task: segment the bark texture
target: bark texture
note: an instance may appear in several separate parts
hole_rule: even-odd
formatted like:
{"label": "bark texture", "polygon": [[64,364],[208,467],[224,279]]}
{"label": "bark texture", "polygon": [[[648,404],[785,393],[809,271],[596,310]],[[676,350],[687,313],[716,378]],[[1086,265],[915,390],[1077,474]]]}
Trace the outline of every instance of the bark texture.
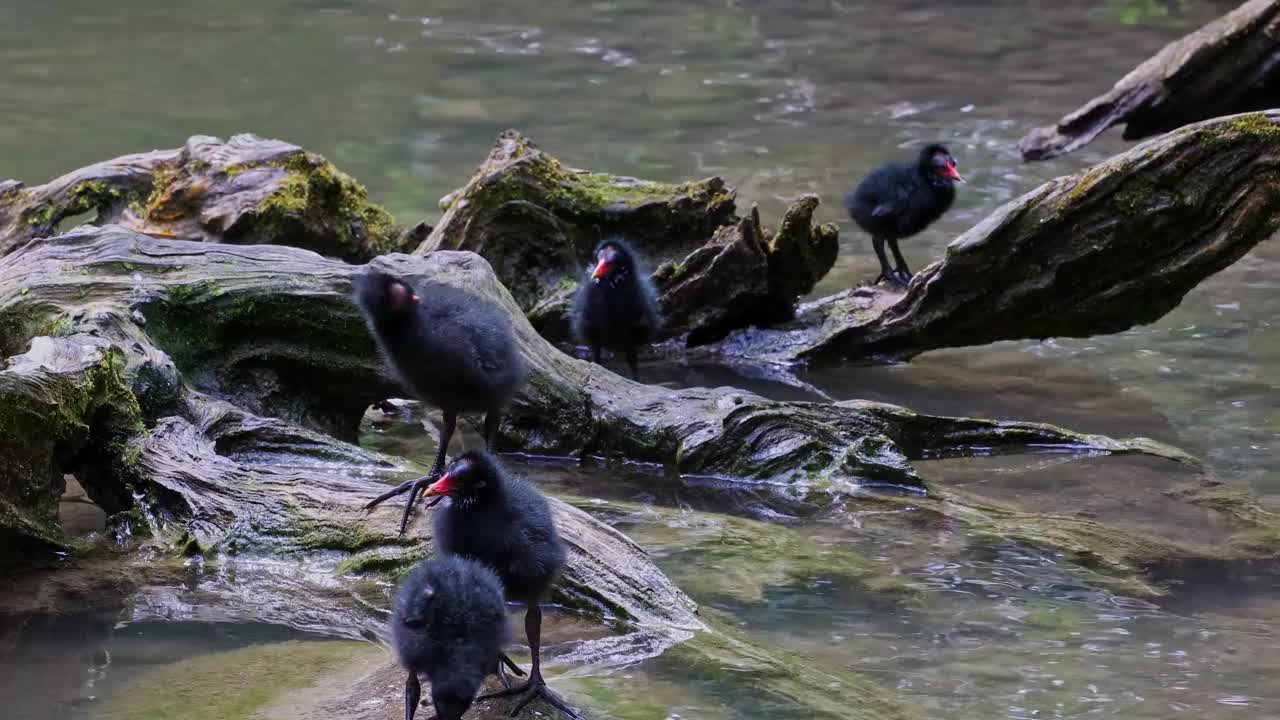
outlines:
{"label": "bark texture", "polygon": [[1275,0],[1250,0],[1222,17],[1168,45],[1116,83],[1114,87],[1061,119],[1056,125],[1033,129],[1019,144],[1024,159],[1030,161],[1048,159],[1076,150],[1116,124],[1125,123],[1124,140],[1140,139],[1212,117],[1273,108],[1280,104],[1280,3]]}
{"label": "bark texture", "polygon": [[905,293],[876,286],[850,290],[803,305],[794,321],[774,327],[736,331],[709,352],[759,363],[856,360],[897,361],[934,349],[984,344],[1003,340],[1084,337],[1117,332],[1154,322],[1173,310],[1195,285],[1234,262],[1280,229],[1280,110],[1214,119],[1165,134],[1077,174],[1052,180],[999,209],[951,243],[942,259],[916,274]]}

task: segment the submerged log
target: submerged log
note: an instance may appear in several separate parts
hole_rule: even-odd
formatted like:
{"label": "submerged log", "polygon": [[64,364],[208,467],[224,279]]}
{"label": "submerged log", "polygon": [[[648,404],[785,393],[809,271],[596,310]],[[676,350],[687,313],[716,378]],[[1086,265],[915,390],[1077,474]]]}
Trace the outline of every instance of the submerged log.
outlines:
{"label": "submerged log", "polygon": [[[358,611],[361,606],[387,607],[384,587],[371,591],[362,580],[396,578],[430,552],[430,512],[417,514],[406,536],[399,536],[399,508],[386,506],[371,514],[362,510],[363,503],[386,487],[374,480],[405,469],[395,461],[274,420],[254,417],[220,401],[207,400],[193,394],[191,418],[162,418],[150,432],[135,439],[136,477],[180,499],[163,504],[184,520],[198,551],[241,573],[252,575],[255,558],[287,559],[308,565],[308,575],[335,576],[361,602],[349,603],[312,580],[282,581],[265,572],[252,583],[255,603],[271,606],[270,621],[310,630],[320,621],[328,633],[338,630],[352,636],[386,636],[385,615]],[[605,629],[575,644],[572,653],[551,659],[551,670],[580,662],[596,673],[622,667],[680,648],[671,661],[740,675],[735,681],[765,695],[779,697],[819,718],[847,718],[847,703],[854,702],[861,720],[906,720],[915,716],[913,708],[854,672],[815,668],[809,661],[754,644],[701,614],[693,601],[671,583],[638,544],[579,509],[553,498],[551,502],[558,528],[569,549],[569,561],[549,600],[559,607],[548,620],[554,629],[557,615],[577,615],[568,624],[579,629],[601,624]],[[380,707],[396,707],[404,673],[388,668],[385,676],[399,678],[396,688],[376,690],[380,697],[351,698],[365,705],[375,699]],[[479,704],[476,718],[504,718],[518,698]],[[601,702],[590,694],[590,685],[575,683],[561,689],[586,693],[572,696],[575,703]],[[521,717],[546,717],[547,708],[536,707]],[[838,701],[818,690],[838,686]],[[308,585],[306,593],[291,585],[295,581]]]}
{"label": "submerged log", "polygon": [[1125,123],[1124,140],[1135,140],[1175,129],[1189,123],[1223,115],[1274,108],[1280,104],[1280,3],[1276,0],[1251,0],[1200,29],[1168,45],[1116,83],[1114,88],[1061,119],[1056,125],[1033,129],[1019,144],[1024,159],[1029,161],[1049,159],[1081,148],[1114,124]]}
{"label": "submerged log", "polygon": [[239,134],[226,141],[206,136],[192,136],[183,148],[125,156],[82,168],[31,189],[16,181],[0,182],[0,257],[30,240],[54,234],[62,220],[92,211],[98,224],[117,224],[160,237],[235,243],[266,243],[306,247],[326,255],[361,262],[383,253],[410,249],[417,237],[403,232],[384,209],[368,200],[365,188],[323,158],[291,144]]}
{"label": "submerged log", "polygon": [[764,230],[754,209],[746,219],[735,216],[735,192],[717,177],[676,186],[568,168],[518,133],[505,131],[467,185],[442,199],[445,215],[414,254],[443,250],[471,250],[484,256],[537,330],[553,341],[568,339],[572,299],[595,245],[607,235],[623,235],[655,267],[654,277],[665,318],[662,338],[685,336],[693,344],[717,339],[732,329],[756,322],[789,320],[797,298],[812,289],[834,263],[838,247],[835,225],[811,226],[817,198],[809,195],[792,205],[776,234]]}
{"label": "submerged log", "polygon": [[776,327],[735,332],[707,352],[754,362],[787,364],[811,361],[902,360],[932,349],[984,344],[1004,340],[1094,336],[1154,322],[1175,308],[1196,284],[1231,264],[1280,228],[1280,110],[1222,118],[1193,125],[1154,139],[1077,174],[1052,180],[1004,206],[951,243],[942,259],[918,273],[904,294],[876,286],[847,291],[803,305],[794,321]]}

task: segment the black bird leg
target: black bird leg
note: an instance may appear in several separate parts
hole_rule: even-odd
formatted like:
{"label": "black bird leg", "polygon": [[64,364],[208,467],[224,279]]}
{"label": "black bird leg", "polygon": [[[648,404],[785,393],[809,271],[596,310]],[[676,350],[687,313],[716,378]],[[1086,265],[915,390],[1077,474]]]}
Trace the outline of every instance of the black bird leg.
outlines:
{"label": "black bird leg", "polygon": [[405,693],[405,720],[414,720],[415,714],[420,701],[421,689],[419,681],[416,672],[410,671],[406,680]]}
{"label": "black bird leg", "polygon": [[880,264],[880,275],[876,278],[875,283],[879,283],[886,280],[893,281],[893,275],[884,249],[885,239],[877,235],[873,235],[872,240],[873,248],[876,254]]}
{"label": "black bird leg", "polygon": [[491,452],[495,452],[496,443],[498,438],[498,431],[501,419],[501,411],[496,409],[491,409],[486,414],[484,419],[486,448]]}
{"label": "black bird leg", "polygon": [[594,364],[601,365],[602,355],[601,348],[597,346],[593,346],[591,349],[592,357],[592,361]]}
{"label": "black bird leg", "polygon": [[540,670],[540,631],[542,615],[540,605],[531,602],[526,614],[525,623],[532,659],[532,665],[528,681],[516,687],[496,691],[479,696],[478,700],[528,693],[511,712],[510,717],[516,717],[535,698],[540,697],[572,720],[581,720],[581,716],[557,694],[547,687]]}
{"label": "black bird leg", "polygon": [[521,677],[525,676],[525,672],[508,656],[504,653],[499,653],[493,673],[497,676],[504,688],[511,689],[511,682],[507,676],[507,668],[517,677]]}
{"label": "black bird leg", "polygon": [[[391,498],[407,492],[409,496],[406,501],[399,531],[402,536],[405,532],[413,506],[421,492],[439,477],[445,466],[447,448],[456,427],[456,413],[447,411],[443,415],[440,444],[433,467],[429,474],[406,482],[379,496],[365,505],[364,509],[369,510]],[[444,499],[442,495],[433,499],[426,507],[433,507]],[[489,417],[486,416],[486,425]]]}
{"label": "black bird leg", "polygon": [[633,347],[629,347],[626,352],[626,359],[630,368],[633,380],[640,383],[638,368],[637,350]]}
{"label": "black bird leg", "polygon": [[897,238],[890,238],[888,241],[896,263],[896,267],[892,274],[892,278],[903,285],[909,284],[912,275],[903,256],[900,251]]}
{"label": "black bird leg", "polygon": [[448,447],[455,430],[457,416],[456,412],[446,410],[443,413],[443,422],[440,435],[440,441],[435,461],[431,471],[432,476],[437,474],[443,470],[445,466]]}

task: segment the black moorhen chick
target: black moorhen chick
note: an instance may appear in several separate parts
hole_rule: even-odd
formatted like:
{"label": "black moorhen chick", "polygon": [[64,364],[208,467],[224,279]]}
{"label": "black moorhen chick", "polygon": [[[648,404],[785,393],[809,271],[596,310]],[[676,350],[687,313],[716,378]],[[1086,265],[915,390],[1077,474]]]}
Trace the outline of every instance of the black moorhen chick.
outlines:
{"label": "black moorhen chick", "polygon": [[582,283],[577,295],[573,315],[573,330],[578,341],[591,347],[594,362],[600,365],[602,348],[625,353],[633,378],[639,382],[637,348],[653,341],[662,324],[656,293],[648,274],[632,249],[621,238],[611,238],[600,243],[594,253],[597,263],[588,280]]}
{"label": "black moorhen chick", "polygon": [[458,413],[484,411],[486,445],[493,448],[503,410],[524,382],[525,370],[508,317],[501,309],[460,289],[440,283],[426,283],[417,294],[405,281],[373,268],[354,280],[354,301],[365,317],[372,335],[400,382],[425,403],[440,408],[444,414],[439,448],[430,474],[403,484],[367,504],[366,509],[405,492],[409,492],[401,525],[402,534],[418,493],[443,469]]}
{"label": "black moorhen chick", "polygon": [[[877,283],[884,280],[906,286],[912,276],[898,246],[898,241],[921,232],[948,210],[954,201],[956,182],[963,182],[954,158],[944,145],[931,144],[921,150],[916,161],[889,163],[874,170],[843,200],[850,216],[865,232],[870,234],[881,268]],[[891,270],[883,248],[887,240],[894,256],[896,268]]]}
{"label": "black moorhen chick", "polygon": [[415,567],[401,584],[394,604],[391,625],[393,645],[401,665],[408,673],[405,690],[405,720],[413,720],[421,695],[418,673],[426,674],[431,683],[431,693],[438,720],[460,720],[472,703],[484,679],[502,656],[502,647],[509,638],[502,584],[492,570],[472,560],[447,555],[428,560]]}
{"label": "black moorhen chick", "polygon": [[527,603],[525,626],[532,657],[532,665],[528,681],[522,685],[482,696],[486,698],[528,692],[511,714],[516,716],[530,701],[539,696],[572,718],[580,717],[565,701],[547,688],[540,671],[541,602],[566,561],[566,549],[559,538],[547,499],[526,480],[509,475],[488,452],[472,450],[454,459],[443,476],[426,490],[426,496],[449,496],[450,503],[435,515],[434,542],[441,551],[476,560],[493,568],[502,582],[508,599]]}

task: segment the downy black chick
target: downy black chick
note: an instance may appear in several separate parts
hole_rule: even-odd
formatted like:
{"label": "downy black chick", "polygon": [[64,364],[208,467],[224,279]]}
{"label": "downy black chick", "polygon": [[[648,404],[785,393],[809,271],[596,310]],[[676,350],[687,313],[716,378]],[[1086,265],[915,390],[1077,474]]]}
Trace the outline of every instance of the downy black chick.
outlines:
{"label": "downy black chick", "polygon": [[[870,235],[881,269],[877,282],[886,281],[905,286],[912,276],[898,246],[898,241],[921,232],[945,213],[951,206],[955,197],[955,183],[963,181],[953,157],[944,145],[932,144],[922,149],[914,161],[889,163],[872,171],[844,200],[851,219]],[[897,266],[891,270],[884,249],[887,240]]]}
{"label": "downy black chick", "polygon": [[509,638],[503,588],[495,573],[478,562],[445,554],[417,565],[400,585],[394,604],[391,623],[393,646],[401,665],[408,673],[405,691],[405,720],[413,720],[420,701],[421,691],[418,674],[425,674],[431,683],[430,691],[438,720],[460,720],[472,703],[485,678],[502,656],[502,648]]}
{"label": "downy black chick", "polygon": [[483,412],[487,446],[494,448],[501,416],[510,400],[524,383],[526,371],[509,318],[501,308],[475,295],[442,283],[426,282],[416,292],[407,282],[387,273],[372,268],[354,279],[354,297],[385,360],[405,388],[426,404],[440,408],[443,414],[440,443],[432,470],[427,476],[406,482],[366,505],[367,509],[402,493],[409,492],[401,525],[402,534],[418,493],[443,469],[458,413]]}
{"label": "downy black chick", "polygon": [[433,540],[440,551],[476,560],[493,568],[502,582],[508,599],[527,604],[525,626],[532,657],[532,665],[527,683],[483,697],[528,693],[515,708],[513,716],[535,697],[541,697],[571,717],[579,716],[565,701],[548,689],[540,671],[541,603],[566,562],[566,550],[558,535],[550,507],[545,497],[526,480],[508,474],[491,454],[478,450],[464,453],[452,462],[442,477],[427,489],[427,496],[447,496],[451,500],[435,517]]}
{"label": "downy black chick", "polygon": [[601,349],[624,353],[634,380],[639,380],[637,353],[639,347],[652,343],[661,327],[661,318],[657,296],[647,270],[634,251],[620,238],[611,238],[600,243],[594,254],[596,264],[589,277],[581,283],[576,299],[573,315],[573,330],[577,341],[590,347],[594,363],[601,364]]}

